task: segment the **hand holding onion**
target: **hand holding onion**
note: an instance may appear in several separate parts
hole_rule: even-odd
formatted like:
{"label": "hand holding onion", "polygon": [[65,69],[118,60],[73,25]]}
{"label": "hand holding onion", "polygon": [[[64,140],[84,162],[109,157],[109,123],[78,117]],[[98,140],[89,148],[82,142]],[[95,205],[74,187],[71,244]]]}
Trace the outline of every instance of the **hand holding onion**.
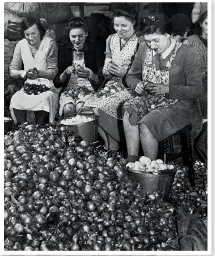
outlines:
{"label": "hand holding onion", "polygon": [[125,76],[127,70],[124,66],[120,66],[115,63],[112,62],[109,67],[109,72],[115,76],[119,77],[121,78]]}
{"label": "hand holding onion", "polygon": [[27,74],[27,78],[34,80],[38,78],[38,74],[39,70],[38,72],[37,68],[32,68],[34,69],[30,69],[28,70],[26,76]]}
{"label": "hand holding onion", "polygon": [[90,70],[86,68],[85,68],[82,66],[78,65],[78,67],[76,69],[76,75],[77,73],[78,77],[85,78],[89,78],[90,74]]}
{"label": "hand holding onion", "polygon": [[147,85],[147,90],[148,90],[150,94],[157,95],[168,94],[169,92],[169,85],[163,84],[153,84],[151,83]]}

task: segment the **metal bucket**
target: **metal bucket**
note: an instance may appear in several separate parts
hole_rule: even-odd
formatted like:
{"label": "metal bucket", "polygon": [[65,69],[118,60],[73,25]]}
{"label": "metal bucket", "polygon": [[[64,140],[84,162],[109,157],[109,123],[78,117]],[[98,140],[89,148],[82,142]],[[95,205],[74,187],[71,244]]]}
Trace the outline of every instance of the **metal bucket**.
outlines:
{"label": "metal bucket", "polygon": [[132,172],[131,174],[131,178],[136,181],[140,183],[142,187],[143,191],[147,192],[151,192],[158,191],[161,193],[162,197],[164,200],[168,200],[169,198],[172,187],[173,181],[174,183],[175,171],[165,174],[161,174],[143,173],[136,173]]}
{"label": "metal bucket", "polygon": [[4,117],[4,134],[6,134],[13,129],[13,120],[12,119],[8,117]]}
{"label": "metal bucket", "polygon": [[82,137],[83,140],[90,142],[94,142],[98,140],[98,116],[94,115],[78,114],[84,116],[92,117],[94,119],[91,121],[82,123],[74,125],[67,125],[65,126],[69,126],[70,130],[74,132],[76,134]]}

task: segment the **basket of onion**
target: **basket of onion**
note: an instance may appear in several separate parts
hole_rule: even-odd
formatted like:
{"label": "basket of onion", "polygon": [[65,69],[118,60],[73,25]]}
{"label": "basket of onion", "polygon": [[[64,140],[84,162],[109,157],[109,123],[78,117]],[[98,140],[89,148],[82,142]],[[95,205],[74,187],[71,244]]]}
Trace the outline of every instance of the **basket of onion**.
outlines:
{"label": "basket of onion", "polygon": [[129,163],[128,162],[127,167],[130,172],[131,179],[132,179],[140,183],[144,191],[149,192],[159,191],[161,193],[162,197],[164,200],[168,200],[169,198],[176,171],[173,164],[166,164],[160,159],[155,160],[151,161],[152,160],[147,157],[143,156],[138,159],[140,160],[133,163]]}

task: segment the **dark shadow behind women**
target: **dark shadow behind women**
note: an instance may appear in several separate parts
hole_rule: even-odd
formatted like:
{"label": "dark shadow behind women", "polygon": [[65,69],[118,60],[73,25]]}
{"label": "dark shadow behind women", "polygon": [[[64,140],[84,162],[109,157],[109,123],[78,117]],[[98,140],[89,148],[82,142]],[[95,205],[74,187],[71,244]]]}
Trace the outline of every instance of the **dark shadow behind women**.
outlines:
{"label": "dark shadow behind women", "polygon": [[184,42],[184,44],[190,45],[195,48],[199,57],[201,64],[202,80],[203,78],[204,93],[200,99],[200,105],[202,113],[204,119],[207,119],[207,88],[208,84],[207,73],[208,66],[207,55],[207,41],[208,29],[207,12],[205,12],[200,15],[199,19],[195,22],[194,26],[193,35],[189,36]]}
{"label": "dark shadow behind women", "polygon": [[170,19],[170,26],[171,36],[177,41],[181,42],[185,40],[190,34],[192,26],[191,20],[190,19],[187,15],[178,13],[173,15],[172,16]]}

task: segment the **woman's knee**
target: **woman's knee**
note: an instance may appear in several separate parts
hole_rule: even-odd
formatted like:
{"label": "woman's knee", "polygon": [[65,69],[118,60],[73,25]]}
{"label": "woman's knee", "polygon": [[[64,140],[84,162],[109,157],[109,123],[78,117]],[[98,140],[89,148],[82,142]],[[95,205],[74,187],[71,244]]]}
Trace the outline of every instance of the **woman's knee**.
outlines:
{"label": "woman's knee", "polygon": [[63,113],[64,115],[73,114],[75,113],[76,109],[75,105],[71,103],[68,103],[67,105],[66,103],[63,109]]}
{"label": "woman's knee", "polygon": [[144,140],[156,142],[157,140],[151,132],[150,130],[145,124],[141,123],[142,124],[139,124],[140,137],[142,141]]}
{"label": "woman's knee", "polygon": [[125,110],[124,114],[123,115],[123,125],[125,126],[130,125],[129,118],[129,113]]}
{"label": "woman's knee", "polygon": [[139,125],[140,135],[143,136],[151,136],[152,135],[149,129],[144,123],[140,123]]}
{"label": "woman's knee", "polygon": [[128,121],[129,117],[129,114],[127,110],[125,110],[123,115],[123,119],[127,119]]}
{"label": "woman's knee", "polygon": [[76,108],[76,112],[79,112],[82,107],[84,106],[84,102],[79,102],[78,104],[77,102]]}
{"label": "woman's knee", "polygon": [[99,113],[99,108],[93,108],[93,111],[98,117]]}

